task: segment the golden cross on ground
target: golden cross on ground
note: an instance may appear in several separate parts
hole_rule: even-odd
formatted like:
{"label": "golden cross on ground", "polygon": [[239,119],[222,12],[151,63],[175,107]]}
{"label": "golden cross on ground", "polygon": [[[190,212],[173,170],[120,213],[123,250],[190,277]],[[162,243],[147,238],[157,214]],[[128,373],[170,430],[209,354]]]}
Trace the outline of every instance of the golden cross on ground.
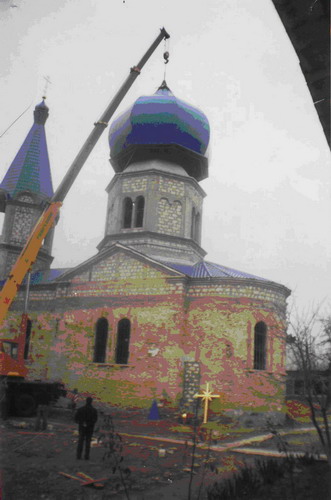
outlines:
{"label": "golden cross on ground", "polygon": [[209,401],[212,401],[213,398],[218,398],[221,396],[219,395],[213,395],[209,389],[209,383],[207,383],[206,386],[206,390],[201,392],[203,393],[201,394],[195,394],[194,398],[202,398],[202,399],[204,402],[204,417],[203,422],[204,424],[207,423],[208,409]]}

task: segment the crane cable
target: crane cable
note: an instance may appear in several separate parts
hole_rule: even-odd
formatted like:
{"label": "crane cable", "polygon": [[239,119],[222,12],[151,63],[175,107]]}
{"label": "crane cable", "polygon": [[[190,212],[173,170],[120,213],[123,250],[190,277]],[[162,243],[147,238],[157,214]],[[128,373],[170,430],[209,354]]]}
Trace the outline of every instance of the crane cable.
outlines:
{"label": "crane cable", "polygon": [[169,60],[169,39],[165,39],[164,42],[164,52],[163,56],[164,60],[164,76],[163,80],[166,81],[166,71],[167,67],[166,65],[168,64]]}
{"label": "crane cable", "polygon": [[31,102],[27,108],[12,122],[9,126],[0,136],[1,139],[5,134],[16,122],[17,121],[24,115],[26,111],[29,111],[27,110],[31,107],[32,103],[32,100]]}

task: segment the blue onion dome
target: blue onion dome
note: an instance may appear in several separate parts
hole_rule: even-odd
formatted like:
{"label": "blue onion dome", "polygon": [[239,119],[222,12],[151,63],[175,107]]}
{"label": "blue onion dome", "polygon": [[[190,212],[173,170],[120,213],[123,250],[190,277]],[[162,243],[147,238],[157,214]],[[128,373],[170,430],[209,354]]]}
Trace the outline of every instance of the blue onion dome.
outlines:
{"label": "blue onion dome", "polygon": [[210,134],[210,130],[208,120],[204,113],[187,103],[175,97],[164,81],[154,95],[139,97],[130,108],[116,119],[112,124],[109,131],[110,159],[115,172],[123,172],[131,163],[144,161],[150,159],[160,159],[176,163],[182,166],[188,174],[199,180],[206,178],[208,174],[208,160],[206,155]]}

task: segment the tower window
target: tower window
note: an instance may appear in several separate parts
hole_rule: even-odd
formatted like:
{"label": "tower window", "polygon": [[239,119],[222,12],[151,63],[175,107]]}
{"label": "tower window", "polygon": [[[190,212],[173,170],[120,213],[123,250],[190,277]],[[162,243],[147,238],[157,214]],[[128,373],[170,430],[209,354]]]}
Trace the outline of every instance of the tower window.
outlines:
{"label": "tower window", "polygon": [[192,209],[191,224],[191,238],[194,239],[195,239],[196,221],[196,214],[194,206]]}
{"label": "tower window", "polygon": [[134,227],[142,227],[143,225],[144,211],[145,201],[143,196],[138,196],[135,202],[135,222]]}
{"label": "tower window", "polygon": [[255,325],[254,332],[254,369],[259,370],[265,370],[266,366],[266,341],[267,327],[264,322],[259,322]]}
{"label": "tower window", "polygon": [[107,319],[103,318],[99,318],[96,323],[95,340],[94,351],[93,362],[100,363],[104,363],[106,358],[106,352],[108,332],[108,323]]}
{"label": "tower window", "polygon": [[199,241],[200,239],[200,221],[201,217],[199,212],[196,212],[196,211],[195,207],[192,208],[191,225],[191,238],[196,241]]}
{"label": "tower window", "polygon": [[117,334],[117,338],[116,351],[115,362],[118,364],[128,364],[129,354],[130,331],[131,327],[130,320],[125,318],[119,321],[118,325]]}
{"label": "tower window", "polygon": [[132,223],[133,203],[131,198],[128,197],[124,199],[123,204],[123,228],[131,228],[132,224]]}
{"label": "tower window", "polygon": [[201,240],[200,239],[200,220],[201,218],[200,213],[196,213],[195,222],[195,230],[194,239],[197,241]]}
{"label": "tower window", "polygon": [[28,358],[30,346],[30,342],[32,325],[32,321],[28,319],[27,322],[26,330],[25,335],[24,357],[25,360],[29,359]]}

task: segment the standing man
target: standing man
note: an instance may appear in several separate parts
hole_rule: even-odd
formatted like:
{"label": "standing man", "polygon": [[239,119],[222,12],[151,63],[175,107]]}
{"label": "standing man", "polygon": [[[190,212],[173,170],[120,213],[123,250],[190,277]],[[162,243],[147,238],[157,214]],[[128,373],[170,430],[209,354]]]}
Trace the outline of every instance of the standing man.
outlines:
{"label": "standing man", "polygon": [[35,429],[37,431],[39,431],[41,426],[41,430],[47,430],[48,421],[49,405],[51,399],[49,395],[46,391],[42,391],[38,396],[37,417],[36,416]]}
{"label": "standing man", "polygon": [[87,397],[85,406],[78,409],[75,415],[75,421],[79,426],[79,437],[77,449],[77,459],[81,459],[84,443],[85,441],[85,460],[89,460],[90,447],[94,426],[97,421],[98,416],[97,411],[92,405],[92,401],[93,401],[91,397]]}

